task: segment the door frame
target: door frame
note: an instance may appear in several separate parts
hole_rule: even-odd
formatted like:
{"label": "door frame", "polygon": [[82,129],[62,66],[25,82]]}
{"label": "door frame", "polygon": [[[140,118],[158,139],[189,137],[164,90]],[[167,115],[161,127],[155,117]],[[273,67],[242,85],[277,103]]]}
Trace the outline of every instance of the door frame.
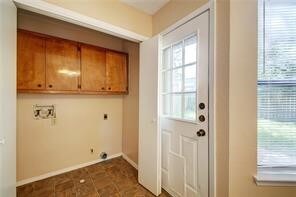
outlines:
{"label": "door frame", "polygon": [[[179,20],[175,23],[160,33],[158,34],[160,38],[159,49],[161,49],[161,43],[162,38],[168,33],[174,30],[182,25],[187,22],[197,17],[207,11],[209,11],[209,54],[208,58],[209,62],[208,85],[208,102],[209,106],[208,113],[209,122],[208,129],[209,136],[208,143],[209,145],[208,150],[209,162],[208,160],[209,166],[208,165],[209,173],[209,181],[208,188],[209,192],[209,197],[215,197],[216,174],[215,165],[216,167],[215,154],[215,142],[214,115],[214,78],[215,80],[214,71],[214,29],[215,25],[214,22],[215,14],[214,10],[215,6],[215,0],[210,0],[210,1],[183,18]],[[160,102],[161,88],[161,83],[159,80],[158,87],[158,100]],[[158,154],[161,155],[161,141],[162,140],[158,139],[159,145]],[[158,78],[160,78],[160,72],[161,66],[159,63],[158,68]],[[157,132],[160,133],[160,121],[157,126],[158,127]],[[159,57],[161,57],[161,50],[159,50]],[[159,109],[161,109],[161,103],[159,102]],[[157,136],[160,138],[160,135]]]}

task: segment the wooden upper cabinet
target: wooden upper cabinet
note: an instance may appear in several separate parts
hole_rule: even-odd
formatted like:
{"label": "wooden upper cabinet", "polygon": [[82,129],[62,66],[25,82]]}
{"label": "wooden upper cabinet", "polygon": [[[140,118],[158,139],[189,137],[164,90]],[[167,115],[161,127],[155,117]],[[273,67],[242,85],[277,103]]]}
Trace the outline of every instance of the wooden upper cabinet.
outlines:
{"label": "wooden upper cabinet", "polygon": [[19,92],[36,93],[61,93],[65,94],[69,93],[82,94],[124,94],[128,93],[128,54],[89,45],[45,35],[24,30],[18,30],[17,45],[17,88]]}
{"label": "wooden upper cabinet", "polygon": [[79,53],[78,48],[78,44],[75,42],[52,38],[48,38],[46,41],[46,82],[47,90],[60,91],[77,91],[79,86],[80,68]]}
{"label": "wooden upper cabinet", "polygon": [[127,92],[128,90],[128,79],[127,75],[128,71],[127,66],[127,54],[107,50],[106,55],[106,85],[107,91],[116,92]]}
{"label": "wooden upper cabinet", "polygon": [[81,44],[81,91],[92,92],[105,91],[105,83],[106,63],[106,53],[105,49],[104,49],[97,47]]}
{"label": "wooden upper cabinet", "polygon": [[17,40],[17,86],[18,90],[40,90],[45,88],[45,39],[43,38],[24,31],[18,31]]}

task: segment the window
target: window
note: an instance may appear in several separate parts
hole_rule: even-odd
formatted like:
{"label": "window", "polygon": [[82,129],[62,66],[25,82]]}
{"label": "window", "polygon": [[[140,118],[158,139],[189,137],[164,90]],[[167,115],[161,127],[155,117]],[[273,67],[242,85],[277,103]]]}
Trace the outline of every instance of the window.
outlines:
{"label": "window", "polygon": [[257,122],[258,130],[258,167],[263,168],[281,169],[286,168],[292,169],[296,166],[296,1],[292,0],[263,0],[259,3],[258,54],[258,75],[257,92],[258,118]]}
{"label": "window", "polygon": [[196,79],[197,73],[196,69],[197,59],[197,35],[192,35],[187,38],[179,42],[173,44],[163,49],[162,56],[162,90],[163,108],[162,112],[164,116],[185,120],[194,121],[196,120],[196,104],[197,92]]}

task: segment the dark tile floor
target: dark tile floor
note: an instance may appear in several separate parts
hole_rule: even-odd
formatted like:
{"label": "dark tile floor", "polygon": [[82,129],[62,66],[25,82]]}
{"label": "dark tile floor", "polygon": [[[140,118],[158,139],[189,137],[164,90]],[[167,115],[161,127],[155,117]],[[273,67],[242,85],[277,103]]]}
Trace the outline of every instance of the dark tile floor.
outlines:
{"label": "dark tile floor", "polygon": [[[83,168],[45,179],[22,186],[17,188],[17,196],[20,197],[149,197],[155,196],[137,182],[137,171],[127,162],[121,157],[119,157]],[[161,197],[171,196],[164,191],[163,191]]]}

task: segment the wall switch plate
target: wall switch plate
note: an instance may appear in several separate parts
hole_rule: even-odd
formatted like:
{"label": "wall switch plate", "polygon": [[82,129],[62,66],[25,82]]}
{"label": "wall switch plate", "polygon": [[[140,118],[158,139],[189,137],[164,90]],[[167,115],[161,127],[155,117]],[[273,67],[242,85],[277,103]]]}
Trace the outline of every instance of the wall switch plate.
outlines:
{"label": "wall switch plate", "polygon": [[107,120],[108,118],[108,114],[104,114],[104,120]]}

